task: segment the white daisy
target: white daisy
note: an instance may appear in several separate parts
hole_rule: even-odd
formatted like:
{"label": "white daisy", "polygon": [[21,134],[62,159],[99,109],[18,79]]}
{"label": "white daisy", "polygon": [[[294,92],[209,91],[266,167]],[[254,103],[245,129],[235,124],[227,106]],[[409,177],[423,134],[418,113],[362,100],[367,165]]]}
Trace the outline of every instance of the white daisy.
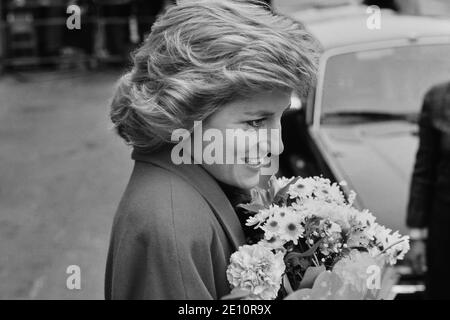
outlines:
{"label": "white daisy", "polygon": [[314,190],[314,180],[311,178],[306,178],[302,179],[299,179],[293,184],[289,186],[288,193],[290,198],[293,199],[297,198],[302,199],[309,197],[311,197]]}
{"label": "white daisy", "polygon": [[299,243],[298,242],[298,239],[304,236],[304,234],[305,230],[301,224],[299,219],[298,216],[294,215],[288,215],[282,220],[282,224],[279,233],[280,238],[287,241],[291,241],[295,244]]}

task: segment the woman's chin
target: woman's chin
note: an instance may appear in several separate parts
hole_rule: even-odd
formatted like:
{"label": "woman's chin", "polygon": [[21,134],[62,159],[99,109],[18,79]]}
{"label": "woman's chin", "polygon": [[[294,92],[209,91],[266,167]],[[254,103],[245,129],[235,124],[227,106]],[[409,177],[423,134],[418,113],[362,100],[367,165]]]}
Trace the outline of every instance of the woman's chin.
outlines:
{"label": "woman's chin", "polygon": [[255,187],[259,185],[260,180],[261,172],[259,169],[257,170],[253,168],[248,168],[248,166],[247,165],[243,165],[239,167],[234,176],[234,185],[240,188],[245,189],[250,189]]}
{"label": "woman's chin", "polygon": [[248,179],[240,181],[237,186],[242,189],[250,190],[251,189],[257,186],[258,186],[259,182],[259,178],[257,179]]}
{"label": "woman's chin", "polygon": [[251,167],[247,165],[243,164],[237,165],[203,165],[204,168],[213,176],[218,180],[226,184],[239,188],[248,190],[255,187],[259,184],[260,180],[261,172],[260,168]]}

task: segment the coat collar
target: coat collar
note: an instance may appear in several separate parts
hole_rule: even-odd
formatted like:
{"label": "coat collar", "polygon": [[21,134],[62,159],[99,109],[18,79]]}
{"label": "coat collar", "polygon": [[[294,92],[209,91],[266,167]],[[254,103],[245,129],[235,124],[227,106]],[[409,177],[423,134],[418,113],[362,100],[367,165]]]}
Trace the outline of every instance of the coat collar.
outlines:
{"label": "coat collar", "polygon": [[214,178],[198,164],[185,164],[175,165],[171,159],[171,152],[170,148],[166,148],[156,153],[144,153],[134,149],[131,156],[136,161],[147,162],[165,169],[179,176],[191,185],[201,194],[211,207],[214,214],[225,231],[235,250],[245,243],[245,236],[241,225],[236,213],[227,197]]}

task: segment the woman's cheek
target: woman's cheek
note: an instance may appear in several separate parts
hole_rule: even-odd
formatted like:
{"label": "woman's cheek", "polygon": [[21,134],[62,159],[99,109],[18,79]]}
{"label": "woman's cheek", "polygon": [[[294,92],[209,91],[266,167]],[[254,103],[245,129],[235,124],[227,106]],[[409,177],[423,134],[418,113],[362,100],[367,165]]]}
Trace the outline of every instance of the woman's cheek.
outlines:
{"label": "woman's cheek", "polygon": [[256,130],[249,130],[237,129],[235,130],[227,130],[226,136],[224,140],[225,158],[227,159],[226,164],[245,164],[245,157],[258,157],[258,134]]}

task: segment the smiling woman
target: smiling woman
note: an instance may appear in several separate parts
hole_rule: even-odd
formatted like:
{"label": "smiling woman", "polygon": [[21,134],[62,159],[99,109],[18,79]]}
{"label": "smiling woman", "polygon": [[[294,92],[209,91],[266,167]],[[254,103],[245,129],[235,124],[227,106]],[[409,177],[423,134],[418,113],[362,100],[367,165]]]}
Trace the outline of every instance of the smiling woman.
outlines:
{"label": "smiling woman", "polygon": [[[192,157],[192,164],[175,164],[170,154],[176,142],[171,140],[173,131],[183,129],[189,133],[195,130],[194,123],[199,121],[205,130],[214,130],[225,137],[228,130],[250,134],[275,131],[279,133],[281,114],[289,106],[292,92],[303,97],[315,79],[317,52],[316,42],[298,23],[263,8],[259,2],[231,0],[227,1],[205,0],[186,2],[170,8],[155,23],[150,34],[134,55],[133,68],[121,78],[111,106],[111,118],[118,133],[133,149],[134,169],[114,220],[106,272],[106,298],[113,299],[216,299],[229,293],[225,272],[231,253],[245,242],[244,230],[231,203],[235,203],[232,194],[245,193],[258,184],[263,168],[276,161],[283,148],[280,136],[270,134],[252,144],[235,144],[225,139],[218,143],[224,155],[231,155],[242,162],[224,163],[202,163],[188,148],[183,157]],[[209,146],[200,138],[201,151]],[[236,135],[237,142],[242,142],[241,136]]]}
{"label": "smiling woman", "polygon": [[250,188],[258,184],[260,175],[270,175],[276,173],[278,163],[270,160],[283,152],[283,145],[281,138],[280,120],[283,113],[287,108],[283,107],[289,103],[290,96],[282,91],[256,94],[253,99],[236,101],[226,105],[205,120],[204,124],[200,121],[195,121],[192,138],[188,130],[184,129],[175,130],[172,135],[172,141],[180,141],[172,148],[171,159],[175,164],[185,163],[189,164],[193,162],[199,164],[213,176],[221,182],[243,188]]}

